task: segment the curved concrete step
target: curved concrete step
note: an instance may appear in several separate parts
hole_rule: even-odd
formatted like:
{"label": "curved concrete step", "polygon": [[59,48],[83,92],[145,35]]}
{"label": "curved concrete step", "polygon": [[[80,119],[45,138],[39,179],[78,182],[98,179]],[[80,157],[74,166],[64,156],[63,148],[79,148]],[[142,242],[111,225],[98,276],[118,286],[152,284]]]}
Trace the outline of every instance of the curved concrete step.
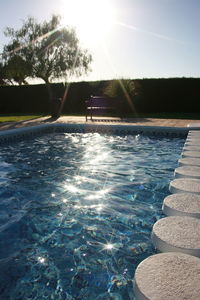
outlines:
{"label": "curved concrete step", "polygon": [[190,166],[184,165],[186,166],[179,167],[175,169],[174,174],[175,178],[187,178],[200,179],[200,166],[198,167],[194,166]]}
{"label": "curved concrete step", "polygon": [[180,194],[175,194],[167,196],[164,200],[162,208],[165,215],[170,216],[186,216],[198,218],[200,219],[200,195],[187,193],[178,193]]}
{"label": "curved concrete step", "polygon": [[184,142],[190,142],[194,140],[195,141],[200,141],[200,135],[188,135],[186,141]]}
{"label": "curved concrete step", "polygon": [[200,135],[188,135],[186,141],[194,141],[192,140],[196,141],[200,141]]}
{"label": "curved concrete step", "polygon": [[197,139],[189,139],[188,141],[187,139],[184,145],[187,146],[200,146],[200,138],[199,140]]}
{"label": "curved concrete step", "polygon": [[188,137],[200,137],[200,131],[189,131],[188,133]]}
{"label": "curved concrete step", "polygon": [[200,134],[199,133],[193,134],[195,133],[191,134],[188,134],[187,139],[191,139],[192,141],[192,139],[196,140],[200,140]]}
{"label": "curved concrete step", "polygon": [[170,184],[169,189],[171,193],[191,193],[200,194],[200,179],[181,178],[180,178],[179,178],[170,182]]}
{"label": "curved concrete step", "polygon": [[152,241],[156,249],[157,249],[161,252],[179,252],[196,256],[200,258],[200,219],[184,216],[169,216],[171,217],[166,217],[159,220],[154,224],[152,231]]}
{"label": "curved concrete step", "polygon": [[196,166],[200,166],[200,158],[192,158],[188,157],[186,158],[182,158],[178,160],[179,166],[188,165]]}
{"label": "curved concrete step", "polygon": [[155,255],[149,257],[140,263],[137,268],[135,273],[134,284],[134,288],[136,300],[181,300],[186,299],[195,300],[199,299],[200,291],[200,259],[196,257],[185,254],[179,253],[163,253]]}
{"label": "curved concrete step", "polygon": [[181,154],[182,158],[188,157],[195,158],[200,158],[200,151],[183,151]]}
{"label": "curved concrete step", "polygon": [[192,146],[188,145],[184,145],[183,150],[184,151],[200,151],[200,146],[194,146],[190,145]]}

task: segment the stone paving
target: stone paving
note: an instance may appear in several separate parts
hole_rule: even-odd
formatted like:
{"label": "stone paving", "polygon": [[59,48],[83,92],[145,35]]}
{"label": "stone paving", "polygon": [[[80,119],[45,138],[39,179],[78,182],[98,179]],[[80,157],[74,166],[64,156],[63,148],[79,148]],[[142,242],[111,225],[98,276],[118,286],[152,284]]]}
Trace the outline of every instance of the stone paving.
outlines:
{"label": "stone paving", "polygon": [[[110,118],[101,119],[99,118],[93,121],[88,120],[87,124],[118,124],[125,125],[125,124],[141,126],[154,126],[175,127],[186,127],[190,124],[197,124],[199,127],[200,121],[200,120],[180,119],[170,119],[148,118],[125,118],[127,119],[114,118],[110,117]],[[25,121],[15,122],[8,122],[0,123],[0,130],[5,130],[23,127],[30,126],[52,123],[74,123],[78,124],[78,123],[82,124],[86,123],[85,117],[83,116],[63,116],[56,120],[49,117],[43,117],[35,119]]]}

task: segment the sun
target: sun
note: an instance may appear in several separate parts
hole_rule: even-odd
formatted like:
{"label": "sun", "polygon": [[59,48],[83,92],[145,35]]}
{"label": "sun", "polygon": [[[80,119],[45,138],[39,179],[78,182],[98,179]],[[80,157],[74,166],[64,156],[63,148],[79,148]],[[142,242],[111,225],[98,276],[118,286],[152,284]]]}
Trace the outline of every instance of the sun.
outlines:
{"label": "sun", "polygon": [[73,26],[76,29],[78,37],[80,38],[80,40],[87,44],[92,44],[100,42],[112,32],[113,26],[115,22],[115,10],[112,4],[112,0],[62,0],[61,11],[63,25]]}

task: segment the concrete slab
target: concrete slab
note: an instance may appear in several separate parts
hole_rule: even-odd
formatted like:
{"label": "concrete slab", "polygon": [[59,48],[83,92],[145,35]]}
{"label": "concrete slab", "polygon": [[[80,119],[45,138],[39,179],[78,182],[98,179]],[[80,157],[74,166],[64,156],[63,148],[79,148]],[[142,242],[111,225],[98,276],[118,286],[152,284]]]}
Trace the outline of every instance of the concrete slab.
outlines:
{"label": "concrete slab", "polygon": [[170,216],[187,216],[191,217],[200,218],[200,195],[193,194],[187,193],[178,193],[180,194],[175,194],[167,196],[164,200],[162,208],[165,215]]}
{"label": "concrete slab", "polygon": [[198,137],[199,139],[200,135],[200,131],[189,131],[188,133],[188,137]]}
{"label": "concrete slab", "polygon": [[187,139],[199,139],[200,137],[200,131],[199,130],[197,131],[189,131],[187,137]]}
{"label": "concrete slab", "polygon": [[155,255],[149,257],[140,263],[137,268],[135,273],[134,284],[134,288],[136,300],[181,300],[185,299],[190,300],[195,300],[199,299],[200,291],[200,259],[196,257],[190,255],[179,253],[164,253]]}
{"label": "concrete slab", "polygon": [[199,167],[195,166],[191,166],[185,165],[186,166],[179,167],[175,169],[174,174],[175,178],[187,178],[200,179],[200,165]]}
{"label": "concrete slab", "polygon": [[200,140],[200,136],[198,133],[197,135],[193,134],[188,134],[186,141],[188,141],[188,142],[192,140]]}
{"label": "concrete slab", "polygon": [[198,131],[200,128],[200,123],[190,123],[186,126],[191,127],[195,127]]}
{"label": "concrete slab", "polygon": [[193,129],[189,130],[189,133],[198,133],[199,132],[200,134],[200,130],[191,130]]}
{"label": "concrete slab", "polygon": [[200,158],[200,151],[183,151],[181,154],[182,158],[186,157],[199,158]]}
{"label": "concrete slab", "polygon": [[185,145],[186,146],[200,146],[200,140],[186,140]]}
{"label": "concrete slab", "polygon": [[199,144],[200,142],[200,137],[187,137],[186,141],[184,142],[187,143],[195,143]]}
{"label": "concrete slab", "polygon": [[153,226],[151,238],[155,248],[161,252],[179,252],[196,256],[200,258],[200,219],[184,216],[169,216],[171,217],[166,217],[159,220]]}
{"label": "concrete slab", "polygon": [[180,178],[179,178],[170,182],[170,184],[169,189],[171,193],[191,193],[200,194],[200,179],[181,178]]}
{"label": "concrete slab", "polygon": [[183,150],[186,151],[200,151],[200,146],[196,146],[184,145]]}
{"label": "concrete slab", "polygon": [[194,166],[200,166],[200,158],[192,158],[188,157],[186,158],[182,158],[178,160],[179,166],[189,165]]}

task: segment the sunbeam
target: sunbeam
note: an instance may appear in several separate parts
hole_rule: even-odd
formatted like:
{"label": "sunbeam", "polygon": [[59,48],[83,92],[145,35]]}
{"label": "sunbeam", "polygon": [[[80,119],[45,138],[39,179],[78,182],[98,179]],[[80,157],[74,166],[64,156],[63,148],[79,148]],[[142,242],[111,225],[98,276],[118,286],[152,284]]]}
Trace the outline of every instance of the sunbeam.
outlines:
{"label": "sunbeam", "polygon": [[[68,91],[69,93],[70,83],[67,83],[62,99],[62,100],[59,110],[59,115],[60,115],[63,109],[65,103],[67,99]],[[74,71],[76,64],[78,56],[79,50],[79,48],[77,48],[76,54],[74,60],[72,68],[72,72]]]}
{"label": "sunbeam", "polygon": [[[102,42],[100,45],[107,61],[108,65],[111,69],[113,73],[113,78],[116,77],[117,79],[119,73],[113,63],[112,60],[111,56],[106,47],[106,44]],[[137,115],[136,109],[132,101],[130,96],[127,91],[123,83],[123,80],[118,78],[119,84],[125,96],[127,102],[132,112],[136,114],[134,115]]]}
{"label": "sunbeam", "polygon": [[160,39],[168,40],[169,41],[178,43],[183,44],[185,44],[185,42],[181,40],[176,39],[163,35],[153,32],[145,30],[141,28],[131,25],[121,22],[116,22],[116,24],[126,28],[129,29],[142,33],[150,35]]}
{"label": "sunbeam", "polygon": [[45,38],[46,38],[51,35],[55,32],[59,30],[62,27],[58,28],[57,28],[51,31],[50,31],[47,33],[38,37],[30,42],[23,43],[18,47],[11,51],[9,52],[14,54],[21,50],[32,44],[34,45],[36,42],[40,42]]}

